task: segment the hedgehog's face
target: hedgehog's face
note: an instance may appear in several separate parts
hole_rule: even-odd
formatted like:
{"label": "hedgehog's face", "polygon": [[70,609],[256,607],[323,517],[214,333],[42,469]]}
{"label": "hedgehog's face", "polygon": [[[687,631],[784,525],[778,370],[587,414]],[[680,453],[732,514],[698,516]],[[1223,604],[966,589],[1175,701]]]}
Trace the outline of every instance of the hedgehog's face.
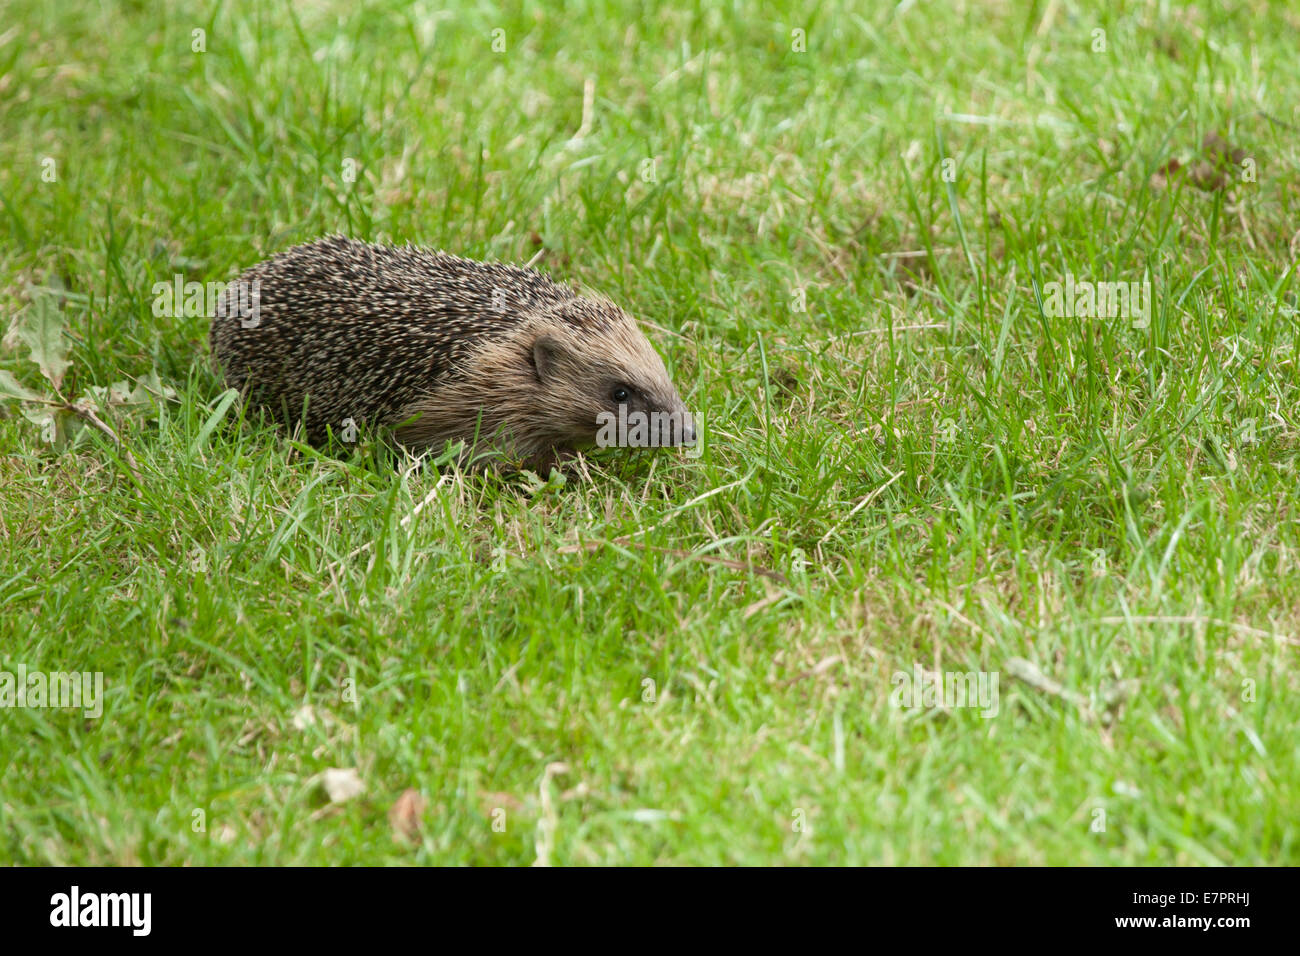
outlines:
{"label": "hedgehog's face", "polygon": [[631,318],[611,304],[578,298],[565,306],[559,326],[540,330],[533,341],[532,364],[544,398],[541,404],[549,413],[557,443],[578,447],[593,446],[657,447],[695,443],[695,425],[658,355]]}

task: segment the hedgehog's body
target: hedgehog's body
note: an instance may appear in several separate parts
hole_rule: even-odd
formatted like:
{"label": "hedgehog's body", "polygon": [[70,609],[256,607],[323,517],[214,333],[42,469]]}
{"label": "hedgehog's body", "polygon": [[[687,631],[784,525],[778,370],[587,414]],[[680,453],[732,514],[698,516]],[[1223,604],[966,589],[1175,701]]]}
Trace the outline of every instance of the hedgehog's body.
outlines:
{"label": "hedgehog's body", "polygon": [[[470,448],[536,467],[567,451],[595,441],[598,413],[627,409],[673,413],[683,425],[664,444],[691,440],[690,419],[658,356],[628,315],[608,301],[586,298],[530,269],[473,261],[413,247],[391,247],[334,237],[291,249],[246,271],[229,289],[211,331],[212,350],[230,385],[245,392],[250,402],[290,427],[301,421],[311,442],[342,433],[350,423],[392,427],[399,442],[420,450],[463,439]],[[233,308],[238,290],[252,310]]]}

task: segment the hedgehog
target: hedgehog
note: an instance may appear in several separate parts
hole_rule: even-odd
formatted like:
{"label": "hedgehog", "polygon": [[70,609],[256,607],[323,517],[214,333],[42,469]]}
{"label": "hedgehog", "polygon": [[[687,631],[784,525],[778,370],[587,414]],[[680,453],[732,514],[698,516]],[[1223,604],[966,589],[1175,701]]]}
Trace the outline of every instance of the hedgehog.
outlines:
{"label": "hedgehog", "polygon": [[531,268],[481,262],[415,246],[390,246],[333,236],[293,247],[245,271],[222,295],[209,333],[213,357],[229,386],[240,391],[251,406],[290,430],[300,424],[307,441],[319,445],[353,425],[379,428],[413,452],[442,451],[448,442],[464,442],[460,460],[473,465],[512,465],[544,471],[596,443],[602,424],[639,411],[653,425],[644,445],[691,445],[695,426],[660,357],[630,315],[608,299],[583,295]]}

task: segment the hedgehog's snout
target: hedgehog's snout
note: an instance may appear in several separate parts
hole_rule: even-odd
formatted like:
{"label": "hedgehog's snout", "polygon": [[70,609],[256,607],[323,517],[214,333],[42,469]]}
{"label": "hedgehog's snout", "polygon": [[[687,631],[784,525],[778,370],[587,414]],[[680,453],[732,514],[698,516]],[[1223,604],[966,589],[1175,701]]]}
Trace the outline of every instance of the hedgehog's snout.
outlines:
{"label": "hedgehog's snout", "polygon": [[657,444],[662,447],[679,446],[693,446],[696,440],[696,424],[694,418],[678,395],[674,391],[672,399],[664,404],[663,411],[658,418]]}
{"label": "hedgehog's snout", "polygon": [[682,405],[680,424],[675,437],[680,440],[674,440],[670,444],[692,446],[696,443],[697,436],[694,418]]}

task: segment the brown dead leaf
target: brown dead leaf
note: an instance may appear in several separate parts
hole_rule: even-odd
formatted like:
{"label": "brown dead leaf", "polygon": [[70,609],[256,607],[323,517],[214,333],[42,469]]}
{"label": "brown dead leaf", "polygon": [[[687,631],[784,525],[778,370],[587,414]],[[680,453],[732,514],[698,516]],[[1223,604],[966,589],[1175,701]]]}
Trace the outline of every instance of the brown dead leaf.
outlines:
{"label": "brown dead leaf", "polygon": [[1232,145],[1218,133],[1210,132],[1203,137],[1198,154],[1182,159],[1173,156],[1155,171],[1151,178],[1151,185],[1155,188],[1165,188],[1176,175],[1185,175],[1190,183],[1197,188],[1207,192],[1224,190],[1235,182],[1242,163],[1249,156],[1246,150]]}
{"label": "brown dead leaf", "polygon": [[1212,132],[1207,134],[1203,139],[1201,148],[1204,155],[1217,166],[1222,167],[1230,166],[1236,167],[1247,157],[1247,151],[1239,147],[1233,147],[1224,139],[1216,133]]}
{"label": "brown dead leaf", "polygon": [[1176,158],[1172,158],[1158,169],[1158,174],[1167,177],[1171,176],[1179,171],[1183,167],[1181,161]]}
{"label": "brown dead leaf", "polygon": [[1207,160],[1198,160],[1191,168],[1189,177],[1194,186],[1204,191],[1212,191],[1222,189],[1226,183],[1226,178],[1223,172]]}
{"label": "brown dead leaf", "polygon": [[395,838],[414,843],[418,842],[423,826],[423,814],[427,806],[427,801],[416,789],[408,788],[399,796],[390,809],[388,816]]}

